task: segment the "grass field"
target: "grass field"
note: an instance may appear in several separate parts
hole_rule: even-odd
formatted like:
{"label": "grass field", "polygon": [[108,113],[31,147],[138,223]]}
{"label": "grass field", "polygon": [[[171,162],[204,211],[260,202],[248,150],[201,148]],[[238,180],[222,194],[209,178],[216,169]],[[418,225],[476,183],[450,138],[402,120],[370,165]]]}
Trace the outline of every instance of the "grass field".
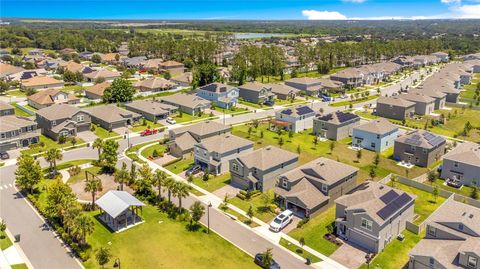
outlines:
{"label": "grass field", "polygon": [[304,258],[309,258],[312,263],[316,263],[322,261],[321,259],[313,255],[307,251],[302,249],[294,244],[283,238],[281,238],[279,244],[284,247],[293,252],[303,257]]}
{"label": "grass field", "polygon": [[[60,144],[53,140],[43,135],[40,135],[40,142],[42,142],[46,145],[42,147],[40,145],[34,146],[35,147],[25,149],[20,152],[23,154],[29,154],[29,155],[43,152],[51,148],[62,148],[72,146],[71,140],[67,140],[64,144]],[[81,144],[85,142],[81,139],[77,137],[76,139],[77,143],[75,144]]]}
{"label": "grass field", "polygon": [[[186,223],[172,220],[152,206],[145,206],[143,210],[144,223],[120,233],[112,233],[95,218],[95,231],[87,239],[93,251],[90,259],[83,263],[87,269],[100,268],[94,258],[94,251],[101,247],[109,248],[113,258],[106,268],[111,268],[116,257],[120,258],[122,267],[127,268],[224,268],[257,268],[254,264],[252,258],[213,232],[209,234],[205,233],[203,228],[195,232],[187,231]],[[98,212],[89,213],[95,216]]]}
{"label": "grass field", "polygon": [[[443,184],[445,181],[442,179],[438,179],[432,184],[434,185],[441,189],[443,189],[450,192],[459,194],[464,196],[469,197],[473,190],[473,188],[465,185],[460,188],[461,189],[452,187]],[[425,184],[429,184],[431,183],[427,183]]]}
{"label": "grass field", "polygon": [[206,113],[204,113],[200,116],[187,114],[188,113],[183,113],[180,115],[177,114],[177,115],[173,117],[176,121],[178,123],[182,123],[191,121],[196,120],[205,119],[210,117],[210,115]]}
{"label": "grass field", "polygon": [[460,94],[460,97],[465,98],[472,99],[474,98],[477,86],[480,81],[480,74],[474,74],[474,76],[472,79],[471,84],[467,85],[464,85],[464,90],[466,91],[462,91]]}
{"label": "grass field", "polygon": [[113,131],[109,131],[99,126],[96,126],[95,129],[94,134],[98,137],[102,139],[103,139],[114,137],[122,135]]}
{"label": "grass field", "polygon": [[351,104],[353,105],[354,104],[366,102],[377,98],[380,96],[378,95],[372,95],[365,97],[352,100],[337,102],[329,104],[329,106],[335,107],[348,106]]}
{"label": "grass field", "polygon": [[4,238],[0,238],[0,250],[4,250],[13,245],[13,244],[9,238],[7,237],[9,236],[4,235],[3,234]]}
{"label": "grass field", "polygon": [[[237,197],[229,198],[228,202],[232,204],[246,212],[249,210],[251,204],[253,211],[255,217],[267,223],[271,221],[276,215],[276,214],[265,208],[260,194],[248,200],[243,200]],[[273,202],[274,195],[273,190],[271,190],[265,193],[269,195],[269,197]]]}
{"label": "grass field", "polygon": [[155,123],[151,121],[145,119],[145,125],[141,122],[137,124],[136,124],[130,128],[129,127],[130,131],[135,132],[140,132],[148,128],[153,129],[151,128],[156,129],[162,127],[163,125],[157,122],[158,123]]}
{"label": "grass field", "polygon": [[222,113],[229,114],[239,113],[240,114],[244,114],[249,111],[247,108],[233,107],[235,108],[226,109],[219,107],[214,107],[214,110]]}
{"label": "grass field", "polygon": [[32,116],[32,115],[20,109],[16,104],[17,103],[10,103],[10,106],[11,104],[14,108],[14,111],[15,115],[24,117],[28,117]]}
{"label": "grass field", "polygon": [[169,165],[165,166],[166,169],[176,174],[178,174],[186,170],[192,166],[194,162],[193,159],[193,157],[189,158],[186,158],[176,162]]}
{"label": "grass field", "polygon": [[26,97],[26,94],[22,91],[18,89],[16,90],[10,90],[5,93],[10,96],[21,97]]}
{"label": "grass field", "polygon": [[212,192],[225,186],[229,184],[230,182],[230,177],[231,179],[230,173],[225,173],[217,176],[211,175],[207,181],[204,181],[202,177],[194,177],[193,183],[198,186],[210,192]]}
{"label": "grass field", "polygon": [[162,144],[156,143],[157,144],[153,144],[153,145],[146,148],[141,152],[141,155],[146,158],[147,158],[153,155],[153,152],[156,150],[159,154],[163,154],[166,150],[166,146]]}
{"label": "grass field", "polygon": [[338,247],[334,244],[324,238],[324,235],[328,233],[326,227],[330,224],[335,221],[335,206],[331,206],[330,208],[314,217],[307,223],[300,228],[296,228],[287,234],[298,240],[303,237],[306,245],[327,256],[331,255]]}

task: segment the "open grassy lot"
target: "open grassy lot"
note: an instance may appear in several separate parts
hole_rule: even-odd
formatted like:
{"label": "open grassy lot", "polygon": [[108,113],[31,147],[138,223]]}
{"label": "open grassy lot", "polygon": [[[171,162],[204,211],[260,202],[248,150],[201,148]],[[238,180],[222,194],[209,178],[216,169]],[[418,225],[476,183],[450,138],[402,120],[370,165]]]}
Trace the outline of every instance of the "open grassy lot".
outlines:
{"label": "open grassy lot", "polygon": [[209,114],[205,113],[204,113],[200,116],[196,115],[192,115],[185,113],[180,114],[182,115],[178,114],[173,117],[176,121],[178,123],[182,123],[191,121],[196,120],[205,119],[211,117]]}
{"label": "open grassy lot", "polygon": [[90,172],[95,175],[99,174],[101,170],[101,167],[93,166],[85,169],[82,169],[80,173],[76,175],[70,177],[67,182],[68,184],[72,184],[85,180],[85,173],[86,171]]}
{"label": "open grassy lot", "polygon": [[6,92],[6,95],[18,97],[26,97],[26,94],[22,91],[18,89],[14,90],[10,90]]}
{"label": "open grassy lot", "polygon": [[283,238],[281,238],[279,244],[284,247],[293,252],[303,257],[304,258],[309,258],[312,263],[314,263],[322,261],[321,259],[313,255],[307,251],[293,244],[287,240]]}
{"label": "open grassy lot", "polygon": [[10,103],[10,106],[11,104],[14,108],[14,111],[15,115],[24,117],[28,117],[32,116],[32,115],[20,109],[16,104],[17,103]]}
{"label": "open grassy lot", "polygon": [[204,181],[202,177],[194,177],[193,182],[196,185],[210,192],[212,192],[225,186],[229,184],[230,182],[230,177],[231,179],[230,173],[224,173],[217,176],[211,175],[207,181]]}
{"label": "open grassy lot", "polygon": [[[187,231],[186,223],[172,220],[152,206],[145,206],[143,210],[144,223],[120,233],[112,233],[95,218],[95,230],[92,235],[88,236],[87,240],[94,251],[100,247],[108,247],[114,257],[106,268],[111,268],[115,257],[120,257],[122,267],[129,268],[237,268],[257,268],[252,258],[213,232],[206,234],[202,228],[195,232]],[[84,263],[85,268],[99,268],[92,252],[91,258]],[[97,211],[89,214],[96,216],[99,212]]]}
{"label": "open grassy lot", "polygon": [[11,268],[14,269],[28,269],[27,265],[25,264],[15,264],[17,265],[12,265]]}
{"label": "open grassy lot", "polygon": [[[39,143],[35,146],[34,147],[25,149],[20,152],[23,154],[30,154],[28,155],[39,153],[47,150],[51,148],[61,148],[68,147],[73,145],[71,141],[72,140],[67,140],[64,144],[60,144],[57,142],[43,135],[40,135],[40,143]],[[81,144],[85,142],[81,139],[77,137],[76,139],[77,143],[75,144]],[[43,141],[44,145],[44,147],[40,146],[40,145]]]}
{"label": "open grassy lot", "polygon": [[309,222],[304,225],[300,228],[296,228],[287,234],[298,240],[303,237],[306,245],[327,256],[331,255],[338,247],[334,244],[324,238],[324,235],[328,233],[327,226],[335,221],[335,206],[331,206],[330,208],[309,220]]}
{"label": "open grassy lot", "polygon": [[259,225],[255,222],[252,221],[248,218],[229,208],[227,208],[223,210],[224,212],[229,214],[237,218],[237,220],[252,228],[259,227]]}
{"label": "open grassy lot", "polygon": [[119,134],[113,131],[109,131],[99,126],[96,126],[94,132],[95,135],[100,138],[103,139],[119,136],[124,134]]}
{"label": "open grassy lot", "polygon": [[477,86],[480,81],[480,74],[474,74],[473,78],[472,79],[471,84],[463,86],[465,91],[460,92],[460,97],[469,99],[473,99],[476,91]]}
{"label": "open grassy lot", "polygon": [[[441,189],[452,192],[452,193],[456,193],[464,196],[469,197],[473,190],[473,188],[465,185],[460,188],[456,188],[445,185],[444,184],[445,181],[442,179],[437,179],[433,184],[433,185],[439,187],[437,188]],[[425,184],[430,184],[429,182]]]}
{"label": "open grassy lot", "polygon": [[164,153],[166,151],[166,147],[164,144],[156,143],[157,144],[153,144],[153,145],[146,148],[141,152],[141,155],[146,158],[147,158],[153,155],[153,152],[156,150],[160,155]]}
{"label": "open grassy lot", "polygon": [[[329,70],[328,74],[321,74],[316,71],[316,70],[305,72],[297,72],[296,77],[306,77],[319,78],[326,75],[330,75],[340,71],[346,68],[347,67],[336,67],[338,68],[333,68]],[[256,81],[263,83],[280,82],[282,82],[280,81],[292,79],[291,74],[284,74],[283,80],[280,76],[261,76],[256,78]]]}
{"label": "open grassy lot", "polygon": [[139,132],[143,131],[148,128],[153,129],[157,129],[163,126],[163,125],[157,122],[158,123],[155,123],[151,121],[145,119],[144,122],[142,121],[134,125],[130,128],[129,127],[130,131],[135,132]]}
{"label": "open grassy lot", "polygon": [[352,104],[352,105],[354,104],[366,102],[377,98],[380,96],[378,95],[371,95],[369,96],[352,100],[337,102],[329,104],[330,106],[335,107],[348,106]]}
{"label": "open grassy lot", "polygon": [[244,114],[249,111],[247,108],[235,107],[229,109],[225,109],[220,107],[213,107],[213,110],[217,111],[223,114],[223,113],[228,114],[233,114],[235,113]]}
{"label": "open grassy lot", "polygon": [[188,157],[190,158],[185,158],[181,160],[166,166],[164,167],[168,170],[176,174],[178,174],[186,170],[192,166],[194,162],[193,157]]}
{"label": "open grassy lot", "polygon": [[127,149],[127,150],[125,153],[126,155],[134,161],[141,163],[144,163],[144,161],[140,159],[137,155],[137,151],[141,148],[145,146],[150,144],[154,145],[155,143],[154,141],[150,141],[144,143],[138,144]]}
{"label": "open grassy lot", "polygon": [[[330,141],[318,142],[316,146],[313,142],[314,137],[310,130],[306,130],[301,133],[294,133],[290,138],[288,134],[284,133],[281,136],[284,143],[281,148],[297,153],[300,151],[299,163],[303,164],[322,156],[354,166],[360,169],[357,181],[360,182],[370,178],[370,173],[376,153],[366,150],[362,150],[362,156],[359,161],[356,158],[356,152],[348,148],[351,139],[347,139],[335,142]],[[260,148],[269,145],[273,145],[279,147],[279,137],[277,133],[269,130],[268,123],[261,123],[256,131],[252,126],[252,134],[248,134],[249,125],[243,125],[232,127],[232,134],[249,139],[255,142],[255,148]],[[397,165],[397,162],[392,159],[380,156],[380,162],[377,168],[375,168],[376,174],[375,179],[382,178],[392,172],[401,175],[406,175],[405,168]],[[415,167],[409,170],[409,177],[416,177],[428,171],[426,168]],[[329,151],[331,143],[335,143],[333,152]]]}
{"label": "open grassy lot", "polygon": [[[370,264],[370,268],[375,268],[378,264],[378,268],[405,268],[405,266],[408,262],[409,258],[408,254],[413,247],[420,241],[423,235],[417,235],[406,230],[402,233],[405,237],[404,240],[400,241],[395,238],[384,248],[383,252],[377,254]],[[360,267],[360,269],[366,269],[369,267],[365,264]]]}
{"label": "open grassy lot", "polygon": [[[267,223],[271,221],[276,215],[276,214],[272,212],[267,208],[265,208],[262,199],[262,195],[258,195],[253,197],[249,200],[243,200],[237,197],[229,198],[228,202],[245,211],[246,212],[248,211],[250,206],[252,206],[253,212],[255,217]],[[273,189],[265,193],[269,196],[272,202],[274,197]]]}
{"label": "open grassy lot", "polygon": [[[431,193],[412,187],[399,183],[395,183],[394,186],[396,188],[412,194],[416,195],[417,197],[415,201],[414,211],[417,216],[414,220],[414,224],[420,224],[441,205],[446,199],[440,196],[434,197]],[[391,186],[391,183],[388,184]]]}
{"label": "open grassy lot", "polygon": [[239,103],[243,105],[249,106],[250,107],[259,109],[263,109],[265,106],[259,104],[248,102],[243,100],[239,100]]}

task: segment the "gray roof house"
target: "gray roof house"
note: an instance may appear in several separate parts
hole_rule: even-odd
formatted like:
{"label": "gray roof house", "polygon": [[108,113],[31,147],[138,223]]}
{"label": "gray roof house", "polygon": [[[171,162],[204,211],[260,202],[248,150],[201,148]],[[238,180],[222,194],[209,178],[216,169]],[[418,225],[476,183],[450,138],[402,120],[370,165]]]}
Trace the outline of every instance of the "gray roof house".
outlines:
{"label": "gray roof house", "polygon": [[142,117],[140,114],[130,111],[124,109],[112,104],[109,105],[89,107],[84,110],[91,116],[92,122],[96,124],[109,131],[112,131],[113,129],[125,127],[139,121]]}
{"label": "gray roof house", "polygon": [[138,211],[141,212],[142,208],[145,204],[126,191],[122,191],[110,190],[97,200],[94,202],[100,209],[100,219],[111,229],[116,232],[118,232],[133,226],[142,221]]}
{"label": "gray roof house", "polygon": [[445,152],[446,139],[442,137],[424,130],[415,130],[397,138],[394,145],[394,160],[402,161],[422,167],[428,167],[440,159]]}
{"label": "gray roof house", "polygon": [[275,112],[275,119],[270,121],[273,125],[286,130],[294,132],[298,132],[309,129],[313,127],[313,120],[315,116],[315,112],[307,105],[302,105],[304,106],[299,106],[287,108]]}
{"label": "gray roof house", "polygon": [[470,142],[465,142],[460,144],[454,149],[447,153],[443,158],[443,163],[441,175],[441,178],[446,179],[455,179],[459,181],[461,185],[468,185],[472,186],[476,184],[476,186],[480,186],[480,145],[476,143]]}
{"label": "gray roof house", "polygon": [[151,91],[152,92],[156,92],[160,91],[169,90],[175,87],[177,85],[176,84],[170,81],[163,78],[156,77],[152,77],[147,79],[138,81],[132,85],[141,92]]}
{"label": "gray roof house", "polygon": [[300,77],[302,78],[292,78],[286,81],[285,80],[285,85],[290,86],[302,91],[306,94],[310,96],[315,96],[315,97],[319,95],[322,89],[321,80],[316,78],[304,77]]}
{"label": "gray roof house", "polygon": [[272,83],[267,86],[271,87],[272,91],[277,97],[279,99],[284,100],[288,100],[295,99],[300,92],[300,90],[294,87],[289,86],[284,84],[280,84]]}
{"label": "gray roof house", "polygon": [[204,112],[207,109],[211,107],[212,103],[210,101],[192,94],[179,93],[168,96],[162,97],[161,102],[175,106],[180,110],[188,114],[194,115],[200,112]]}
{"label": "gray roof house", "polygon": [[347,112],[337,111],[332,113],[324,115],[319,115],[313,119],[313,132],[320,137],[325,138],[332,140],[340,140],[347,137],[351,136],[354,127],[360,125],[360,117],[355,114]]}
{"label": "gray roof house", "polygon": [[348,68],[331,75],[330,78],[331,79],[335,81],[339,81],[343,83],[347,88],[353,88],[361,86],[364,84],[365,75],[358,69],[354,68]]}
{"label": "gray roof house", "polygon": [[353,129],[352,140],[352,146],[359,147],[378,152],[381,152],[393,146],[394,145],[394,141],[398,136],[399,128],[388,120],[383,118],[378,118],[358,126]]}
{"label": "gray roof house", "polygon": [[40,133],[37,129],[37,123],[25,117],[16,116],[12,114],[0,117],[0,151],[5,151],[17,148],[26,147],[32,144],[39,142],[39,137]]}
{"label": "gray roof house", "polygon": [[246,101],[257,104],[262,104],[267,101],[274,101],[276,95],[272,91],[272,89],[270,85],[257,82],[249,82],[245,84],[238,87],[239,91],[239,97],[244,99]]}
{"label": "gray roof house", "polygon": [[446,99],[447,94],[444,93],[439,91],[436,91],[430,88],[425,88],[423,89],[418,89],[410,90],[410,93],[418,93],[430,97],[434,99],[434,109],[437,110],[442,109],[445,107]]}
{"label": "gray roof house", "polygon": [[91,118],[89,114],[72,105],[64,104],[55,104],[36,111],[36,121],[43,134],[57,141],[61,135],[68,137],[76,136],[78,132],[89,131],[91,123]]}
{"label": "gray roof house", "polygon": [[229,161],[244,153],[252,152],[254,143],[249,140],[235,136],[229,133],[227,133],[202,139],[199,143],[195,144],[194,149],[194,158],[195,164],[198,164],[205,170],[216,175],[229,171]]}
{"label": "gray roof house", "polygon": [[0,118],[1,116],[14,115],[15,113],[15,108],[11,105],[7,103],[0,101]]}
{"label": "gray roof house", "polygon": [[381,97],[377,99],[377,102],[375,112],[377,116],[393,119],[400,120],[405,120],[406,118],[410,118],[414,116],[416,103],[394,96],[396,97]]}
{"label": "gray roof house", "polygon": [[231,185],[239,186],[243,189],[267,191],[268,190],[274,188],[277,182],[277,176],[290,170],[294,169],[297,165],[299,158],[297,154],[272,146],[268,146],[256,150],[252,152],[243,154],[229,161],[230,163]]}
{"label": "gray roof house", "polygon": [[410,259],[408,265],[408,269],[445,268],[449,269],[458,268],[465,268],[480,269],[480,209],[471,205],[459,202],[452,199],[447,199],[426,221],[426,236],[410,251],[409,255]]}
{"label": "gray roof house", "polygon": [[174,113],[177,111],[177,107],[164,103],[160,102],[160,100],[150,99],[146,99],[144,100],[136,100],[125,104],[125,108],[130,111],[132,111],[141,115],[146,119],[154,122],[158,120],[167,118],[169,115]]}
{"label": "gray roof house", "polygon": [[182,157],[187,154],[193,151],[194,145],[202,141],[202,139],[222,134],[229,133],[232,127],[213,121],[206,121],[182,127],[169,130],[169,142],[166,144],[168,145],[170,154],[176,157]]}
{"label": "gray roof house", "polygon": [[279,196],[279,201],[283,208],[289,209],[297,215],[301,217],[314,215],[318,213],[337,198],[349,192],[356,187],[356,180],[359,169],[355,167],[326,158],[322,157],[280,175],[277,186],[274,193]]}
{"label": "gray roof house", "polygon": [[380,252],[405,229],[407,221],[413,221],[414,213],[414,203],[416,196],[409,194],[405,192],[374,181],[369,181],[359,186],[354,192],[345,195],[335,200],[336,208],[336,216],[335,225],[337,235],[372,252],[376,253]]}
{"label": "gray roof house", "polygon": [[424,94],[417,92],[410,92],[412,93],[402,94],[398,95],[398,97],[415,103],[415,114],[422,115],[429,115],[434,111],[435,107],[435,99]]}

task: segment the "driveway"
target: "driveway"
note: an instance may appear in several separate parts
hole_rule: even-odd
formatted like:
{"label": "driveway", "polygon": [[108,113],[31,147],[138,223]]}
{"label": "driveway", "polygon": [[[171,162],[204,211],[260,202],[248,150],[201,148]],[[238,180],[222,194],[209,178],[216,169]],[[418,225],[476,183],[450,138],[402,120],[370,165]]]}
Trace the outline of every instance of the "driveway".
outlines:
{"label": "driveway", "polygon": [[164,154],[164,156],[160,158],[158,158],[152,161],[155,163],[162,166],[165,164],[174,160],[177,159],[177,158],[169,154]]}
{"label": "driveway", "polygon": [[226,196],[224,195],[228,195],[229,198],[235,197],[236,195],[241,189],[232,185],[229,184],[213,192],[216,196],[222,199]]}
{"label": "driveway", "polygon": [[113,131],[123,136],[124,135],[128,132],[130,132],[128,128],[126,127],[118,127],[120,128],[116,128],[111,131]]}
{"label": "driveway", "polygon": [[329,256],[332,259],[349,268],[354,269],[358,268],[365,263],[365,256],[367,255],[368,251],[364,249],[357,245],[347,241],[344,241],[343,245],[338,248],[333,254]]}
{"label": "driveway", "polygon": [[97,137],[93,132],[89,131],[85,131],[77,133],[77,137],[85,141],[86,142],[94,141]]}

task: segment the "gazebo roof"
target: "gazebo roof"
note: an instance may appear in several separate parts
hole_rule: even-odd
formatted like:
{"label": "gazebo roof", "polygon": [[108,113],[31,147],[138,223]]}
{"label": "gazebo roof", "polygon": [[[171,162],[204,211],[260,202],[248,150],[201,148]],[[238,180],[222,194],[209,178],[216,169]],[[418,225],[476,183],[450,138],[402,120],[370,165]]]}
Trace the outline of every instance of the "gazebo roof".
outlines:
{"label": "gazebo roof", "polygon": [[124,191],[115,191],[111,190],[98,199],[95,203],[97,205],[109,215],[114,218],[118,217],[122,213],[131,206],[145,206],[145,204],[133,196],[129,193]]}

